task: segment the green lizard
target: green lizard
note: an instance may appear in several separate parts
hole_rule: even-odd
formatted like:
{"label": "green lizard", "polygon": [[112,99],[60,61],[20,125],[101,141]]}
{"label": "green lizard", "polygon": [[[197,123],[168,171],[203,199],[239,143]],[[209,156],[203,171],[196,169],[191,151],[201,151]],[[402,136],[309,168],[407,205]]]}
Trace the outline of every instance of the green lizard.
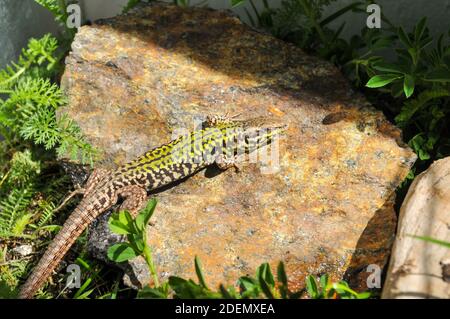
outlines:
{"label": "green lizard", "polygon": [[237,120],[221,117],[208,117],[206,124],[202,129],[196,130],[187,135],[178,138],[166,144],[150,150],[136,159],[119,167],[113,171],[107,171],[103,169],[95,169],[89,178],[83,190],[84,195],[82,200],[69,217],[42,257],[21,289],[19,298],[32,298],[38,289],[40,289],[75,241],[93,220],[116,204],[120,197],[124,199],[120,209],[130,211],[134,216],[145,205],[148,191],[156,189],[189,176],[210,165],[216,163],[222,170],[236,165],[236,159],[243,154],[248,154],[270,143],[286,129],[286,125],[277,120],[265,116],[247,120]]}

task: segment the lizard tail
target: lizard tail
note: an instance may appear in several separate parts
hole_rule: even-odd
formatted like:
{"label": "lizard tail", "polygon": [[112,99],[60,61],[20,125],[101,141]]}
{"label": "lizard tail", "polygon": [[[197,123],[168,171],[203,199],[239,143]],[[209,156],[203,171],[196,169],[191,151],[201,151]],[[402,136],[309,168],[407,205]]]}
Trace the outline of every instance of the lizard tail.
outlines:
{"label": "lizard tail", "polygon": [[23,299],[31,299],[35,294],[44,284],[51,275],[53,271],[58,265],[75,241],[92,221],[96,217],[95,214],[88,214],[83,201],[72,213],[64,224],[62,228],[47,249],[30,276],[21,288],[18,298]]}

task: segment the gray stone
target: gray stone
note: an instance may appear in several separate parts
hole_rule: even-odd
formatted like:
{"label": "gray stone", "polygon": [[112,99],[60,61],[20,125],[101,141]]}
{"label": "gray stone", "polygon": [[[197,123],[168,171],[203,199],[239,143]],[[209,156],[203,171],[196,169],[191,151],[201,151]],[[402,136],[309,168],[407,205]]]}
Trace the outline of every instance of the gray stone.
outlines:
{"label": "gray stone", "polygon": [[12,252],[18,254],[22,257],[25,257],[31,255],[33,252],[33,247],[34,246],[25,244],[26,245],[21,245],[16,247],[12,249]]}
{"label": "gray stone", "polygon": [[450,251],[448,247],[424,241],[411,237],[412,235],[429,237],[443,241],[450,242],[450,234],[449,229],[450,219],[450,156],[433,163],[427,170],[416,177],[409,189],[401,208],[397,235],[393,249],[386,281],[383,291],[382,298],[450,298]]}

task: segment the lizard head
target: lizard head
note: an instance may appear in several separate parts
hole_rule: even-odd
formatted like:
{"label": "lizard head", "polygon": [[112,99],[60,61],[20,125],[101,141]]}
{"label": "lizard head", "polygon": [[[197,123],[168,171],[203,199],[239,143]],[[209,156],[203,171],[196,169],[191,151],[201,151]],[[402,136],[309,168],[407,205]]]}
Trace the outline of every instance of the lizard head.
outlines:
{"label": "lizard head", "polygon": [[243,120],[236,120],[237,125],[241,130],[241,139],[244,143],[246,151],[252,151],[265,145],[270,144],[273,140],[281,135],[287,130],[287,124],[276,118],[270,117],[263,117],[256,117],[251,119]]}

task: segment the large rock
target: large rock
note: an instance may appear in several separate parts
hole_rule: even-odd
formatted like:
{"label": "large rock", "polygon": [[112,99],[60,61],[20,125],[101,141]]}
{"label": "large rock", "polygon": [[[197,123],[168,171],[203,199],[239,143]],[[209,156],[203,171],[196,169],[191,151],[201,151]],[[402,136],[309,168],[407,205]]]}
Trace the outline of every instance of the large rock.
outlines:
{"label": "large rock", "polygon": [[194,255],[200,256],[208,282],[213,286],[221,282],[231,284],[241,275],[252,274],[260,263],[268,261],[274,268],[280,259],[285,262],[293,289],[303,287],[305,274],[329,273],[334,280],[346,275],[355,285],[365,289],[366,266],[373,263],[383,267],[388,257],[396,225],[393,198],[394,191],[407,174],[416,156],[401,140],[400,131],[392,125],[359,94],[353,92],[338,70],[329,63],[307,55],[300,49],[265,34],[253,31],[227,12],[200,8],[182,8],[171,5],[154,4],[142,6],[130,13],[82,27],[75,39],[62,82],[70,102],[64,111],[79,124],[90,141],[104,152],[104,159],[99,165],[111,167],[132,159],[148,149],[170,140],[173,130],[181,128],[193,129],[195,121],[207,114],[241,113],[241,118],[267,115],[280,118],[289,124],[287,135],[279,144],[279,165],[269,169],[259,164],[247,164],[239,174],[232,170],[221,173],[213,169],[204,170],[180,184],[154,193],[160,201],[148,232],[159,273],[164,279],[171,275],[194,277]]}
{"label": "large rock", "polygon": [[450,220],[450,157],[447,158],[434,162],[427,171],[417,176],[409,189],[400,211],[398,231],[393,250],[388,273],[382,296],[384,298],[450,298],[450,248],[430,242],[420,240],[411,236],[423,236],[450,242],[450,234],[449,230]]}

